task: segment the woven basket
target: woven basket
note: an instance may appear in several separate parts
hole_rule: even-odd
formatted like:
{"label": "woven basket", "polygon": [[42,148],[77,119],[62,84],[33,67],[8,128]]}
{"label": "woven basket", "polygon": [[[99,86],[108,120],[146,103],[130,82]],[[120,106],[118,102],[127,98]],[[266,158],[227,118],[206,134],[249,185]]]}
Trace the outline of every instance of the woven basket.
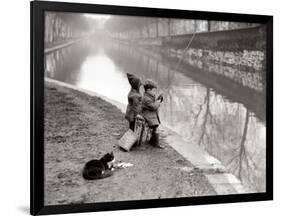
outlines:
{"label": "woven basket", "polygon": [[138,139],[137,133],[136,135],[131,129],[128,129],[121,138],[118,142],[119,146],[123,149],[128,152],[136,142]]}

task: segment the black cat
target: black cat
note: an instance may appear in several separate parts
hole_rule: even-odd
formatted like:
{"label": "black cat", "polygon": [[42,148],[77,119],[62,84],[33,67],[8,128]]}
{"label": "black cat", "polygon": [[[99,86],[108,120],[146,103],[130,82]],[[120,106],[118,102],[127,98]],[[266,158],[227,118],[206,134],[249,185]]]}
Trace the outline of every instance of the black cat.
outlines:
{"label": "black cat", "polygon": [[83,177],[87,180],[92,180],[105,178],[113,175],[113,171],[112,170],[115,159],[113,153],[113,152],[105,154],[100,160],[91,160],[86,163],[83,169],[83,173],[82,171]]}

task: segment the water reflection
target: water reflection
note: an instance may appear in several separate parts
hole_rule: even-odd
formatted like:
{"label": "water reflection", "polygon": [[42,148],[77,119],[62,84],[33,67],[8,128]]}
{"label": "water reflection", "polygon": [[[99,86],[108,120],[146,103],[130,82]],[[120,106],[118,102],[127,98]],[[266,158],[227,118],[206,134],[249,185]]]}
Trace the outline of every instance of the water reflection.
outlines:
{"label": "water reflection", "polygon": [[127,102],[127,96],[130,86],[127,80],[125,73],[121,72],[119,68],[115,65],[113,61],[109,58],[101,51],[96,54],[97,55],[87,57],[81,66],[81,70],[79,74],[78,82],[76,84],[81,87],[85,89],[89,89],[92,91],[100,93],[107,97],[115,100],[124,104],[128,103]]}
{"label": "water reflection", "polygon": [[209,152],[217,158],[219,158],[227,168],[246,184],[253,191],[265,191],[265,186],[264,182],[265,176],[265,128],[263,124],[259,122],[253,114],[246,108],[242,105],[237,103],[230,103],[221,96],[217,95],[208,88],[206,88],[206,92],[204,97],[194,110],[192,131],[190,141],[197,142],[198,145],[202,145]]}
{"label": "water reflection", "polygon": [[125,75],[129,72],[135,74],[143,79],[152,78],[159,84],[159,90],[163,92],[165,99],[160,111],[160,116],[163,124],[178,133],[187,141],[201,146],[214,156],[221,160],[224,165],[255,193],[265,191],[265,124],[265,109],[263,93],[234,81],[205,72],[193,66],[183,65],[176,67],[177,61],[166,56],[161,53],[145,49],[138,49],[120,44],[98,44],[84,42],[53,53],[46,56],[45,63],[46,76],[91,90],[123,103],[127,103],[127,94],[130,88]]}

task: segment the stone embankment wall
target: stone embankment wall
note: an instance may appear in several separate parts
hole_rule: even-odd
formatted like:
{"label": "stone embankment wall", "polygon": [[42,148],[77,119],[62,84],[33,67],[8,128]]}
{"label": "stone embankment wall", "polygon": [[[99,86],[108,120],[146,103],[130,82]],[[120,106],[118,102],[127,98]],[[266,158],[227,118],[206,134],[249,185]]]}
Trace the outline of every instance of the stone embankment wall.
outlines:
{"label": "stone embankment wall", "polygon": [[265,30],[263,26],[258,26],[244,29],[210,32],[199,32],[183,35],[176,35],[168,37],[148,38],[142,38],[131,40],[122,39],[126,43],[135,44],[159,51],[169,57],[181,59],[181,61],[209,72],[219,74],[230,78],[238,82],[244,86],[249,87],[258,91],[262,91],[265,89],[266,71],[265,65],[266,63],[265,59],[266,39]]}

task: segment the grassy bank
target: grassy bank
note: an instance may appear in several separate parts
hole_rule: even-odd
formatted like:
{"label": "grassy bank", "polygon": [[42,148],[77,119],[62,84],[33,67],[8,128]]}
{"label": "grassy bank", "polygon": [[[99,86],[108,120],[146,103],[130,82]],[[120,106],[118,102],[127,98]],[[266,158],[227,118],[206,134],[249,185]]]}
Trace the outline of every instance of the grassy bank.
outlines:
{"label": "grassy bank", "polygon": [[[194,167],[166,143],[164,134],[161,135],[161,142],[165,145],[165,149],[158,149],[145,145],[135,149],[128,153],[122,151],[118,148],[117,141],[127,129],[128,125],[121,111],[114,106],[97,97],[91,97],[86,94],[51,83],[46,83],[45,94],[45,205],[100,202],[112,201],[131,200],[166,198],[209,195],[214,195],[215,192],[203,174],[183,171],[187,169]],[[85,181],[80,174],[84,164],[89,160],[99,158],[109,151],[113,151],[117,161],[129,162],[134,166],[124,169],[116,170],[112,177],[107,178],[95,181]]]}

